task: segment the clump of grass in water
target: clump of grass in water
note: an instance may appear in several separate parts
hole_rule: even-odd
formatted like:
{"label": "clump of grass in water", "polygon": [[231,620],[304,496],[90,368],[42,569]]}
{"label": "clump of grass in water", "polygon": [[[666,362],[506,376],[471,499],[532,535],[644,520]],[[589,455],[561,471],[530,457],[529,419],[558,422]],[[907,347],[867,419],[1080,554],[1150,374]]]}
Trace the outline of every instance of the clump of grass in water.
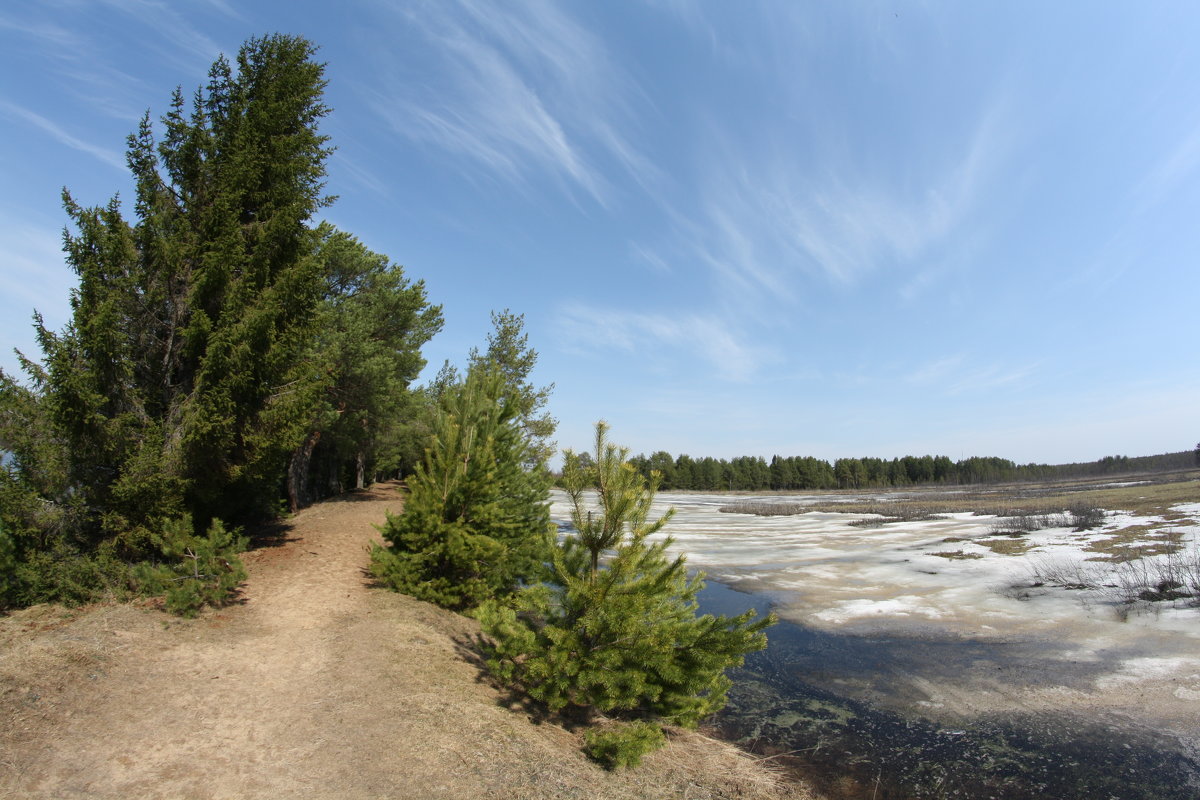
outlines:
{"label": "clump of grass in water", "polygon": [[876,527],[895,522],[927,521],[944,518],[933,506],[902,502],[852,501],[843,503],[831,502],[810,504],[742,501],[720,507],[719,512],[749,514],[763,516],[788,516],[813,512],[872,515],[876,517],[852,521],[848,524],[858,527]]}
{"label": "clump of grass in water", "polygon": [[737,513],[761,516],[787,516],[805,513],[814,510],[811,506],[798,503],[780,503],[743,501],[722,506],[718,510],[722,513]]}
{"label": "clump of grass in water", "polygon": [[1031,546],[1028,542],[1020,538],[1011,538],[1017,535],[1009,533],[1005,538],[981,539],[975,540],[977,544],[986,547],[997,555],[1016,556],[1024,555],[1029,550]]}
{"label": "clump of grass in water", "polygon": [[1118,618],[1123,621],[1135,610],[1150,608],[1153,604],[1185,601],[1191,605],[1200,604],[1200,545],[1194,539],[1189,549],[1177,544],[1162,552],[1132,549],[1128,558],[1122,560],[1092,561],[1081,563],[1041,562],[1033,566],[1034,577],[1047,584],[1073,590],[1093,590],[1112,603]]}
{"label": "clump of grass in water", "polygon": [[973,553],[967,553],[960,549],[956,551],[943,551],[927,553],[929,555],[940,557],[949,560],[967,560],[984,558],[981,554]]}
{"label": "clump of grass in water", "polygon": [[[1089,503],[1076,503],[1066,510],[1057,512],[1007,510],[1002,514],[997,514],[999,518],[990,528],[990,532],[995,535],[1018,535],[1053,528],[1072,528],[1077,533],[1102,527],[1106,516],[1105,510]],[[981,511],[976,511],[975,515],[982,515]]]}

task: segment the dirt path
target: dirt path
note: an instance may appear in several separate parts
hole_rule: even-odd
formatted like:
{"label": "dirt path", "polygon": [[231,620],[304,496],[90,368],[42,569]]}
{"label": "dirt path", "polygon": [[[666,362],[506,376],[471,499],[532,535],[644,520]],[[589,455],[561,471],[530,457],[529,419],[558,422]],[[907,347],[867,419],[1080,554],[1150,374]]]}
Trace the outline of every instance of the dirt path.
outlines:
{"label": "dirt path", "polygon": [[409,598],[370,588],[365,571],[374,525],[401,506],[394,486],[385,486],[305,510],[293,519],[280,544],[245,554],[249,574],[241,603],[187,622],[148,608],[108,606],[78,611],[39,606],[0,620],[0,797],[373,797],[416,798],[526,797],[807,797],[798,787],[780,788],[761,768],[717,742],[685,734],[648,762],[646,769],[615,776],[602,772],[580,755],[577,736],[552,725],[535,726],[523,715],[504,709],[462,647],[475,630],[471,621]]}

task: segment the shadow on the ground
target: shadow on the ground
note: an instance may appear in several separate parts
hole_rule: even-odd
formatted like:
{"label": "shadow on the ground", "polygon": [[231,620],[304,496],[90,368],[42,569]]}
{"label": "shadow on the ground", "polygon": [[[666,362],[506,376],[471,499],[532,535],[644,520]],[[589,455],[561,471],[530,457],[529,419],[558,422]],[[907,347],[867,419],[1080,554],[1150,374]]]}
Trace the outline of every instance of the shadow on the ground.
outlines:
{"label": "shadow on the ground", "polygon": [[486,663],[486,655],[489,645],[487,639],[482,633],[452,636],[457,655],[465,662],[477,669],[476,682],[487,685],[498,691],[497,705],[510,711],[523,714],[535,725],[550,723],[572,732],[589,727],[595,719],[591,710],[573,706],[569,706],[559,711],[552,710],[517,687],[504,685],[491,674]]}
{"label": "shadow on the ground", "polygon": [[270,521],[250,528],[247,532],[250,541],[248,550],[254,550],[268,548],[280,547],[292,542],[299,541],[302,537],[290,535],[295,527],[291,521],[283,520]]}
{"label": "shadow on the ground", "polygon": [[322,503],[348,503],[371,502],[380,500],[379,491],[384,488],[394,484],[376,484],[375,486],[367,488],[349,490],[341,494],[325,498],[320,501]]}

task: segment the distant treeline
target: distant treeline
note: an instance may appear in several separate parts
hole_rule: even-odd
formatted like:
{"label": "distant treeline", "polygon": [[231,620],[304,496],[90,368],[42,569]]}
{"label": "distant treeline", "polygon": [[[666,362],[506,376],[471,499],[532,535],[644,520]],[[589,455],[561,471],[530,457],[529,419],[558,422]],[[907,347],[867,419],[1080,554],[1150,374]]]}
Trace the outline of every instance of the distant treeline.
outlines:
{"label": "distant treeline", "polygon": [[1159,472],[1190,468],[1196,463],[1193,450],[1143,457],[1109,456],[1093,462],[1054,465],[1038,464],[1019,465],[1010,460],[996,457],[973,457],[955,461],[945,456],[907,456],[889,460],[877,458],[842,458],[832,463],[812,457],[773,457],[769,462],[762,457],[744,456],[728,460],[709,457],[695,458],[685,454],[674,457],[663,450],[648,456],[639,454],[630,459],[635,468],[647,475],[655,469],[662,474],[661,489],[694,490],[783,490],[876,488],[942,484],[953,485],[1080,478],[1148,472]]}

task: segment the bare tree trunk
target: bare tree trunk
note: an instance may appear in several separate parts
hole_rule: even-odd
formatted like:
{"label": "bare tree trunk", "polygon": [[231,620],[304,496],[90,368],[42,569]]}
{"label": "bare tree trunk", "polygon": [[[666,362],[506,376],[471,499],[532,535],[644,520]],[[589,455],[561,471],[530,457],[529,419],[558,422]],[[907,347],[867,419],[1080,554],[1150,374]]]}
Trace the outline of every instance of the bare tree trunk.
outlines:
{"label": "bare tree trunk", "polygon": [[334,496],[343,493],[343,486],[341,476],[343,462],[337,459],[329,459],[328,485],[327,488],[328,496]]}
{"label": "bare tree trunk", "polygon": [[362,490],[365,486],[365,455],[360,449],[356,456],[356,489]]}
{"label": "bare tree trunk", "polygon": [[306,438],[303,444],[293,452],[289,465],[287,487],[290,512],[296,513],[307,500],[307,490],[309,466],[313,452],[321,436],[321,431],[313,431]]}

